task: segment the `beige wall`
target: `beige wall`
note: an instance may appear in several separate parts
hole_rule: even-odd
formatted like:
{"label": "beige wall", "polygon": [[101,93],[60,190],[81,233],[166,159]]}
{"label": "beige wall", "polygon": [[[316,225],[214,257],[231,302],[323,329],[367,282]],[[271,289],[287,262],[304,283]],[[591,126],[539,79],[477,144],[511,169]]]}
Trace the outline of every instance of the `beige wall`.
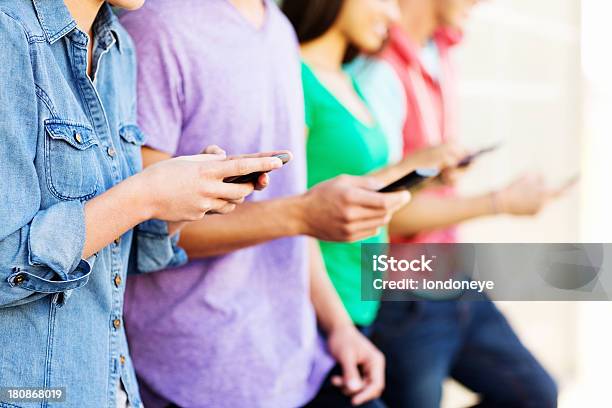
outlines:
{"label": "beige wall", "polygon": [[[483,158],[465,178],[460,190],[469,195],[500,187],[524,172],[541,172],[551,186],[558,185],[581,169],[582,86],[580,62],[580,0],[492,0],[480,5],[475,11],[463,47],[456,53],[461,69],[461,118],[460,137],[469,147],[485,146],[501,139],[504,148],[489,157]],[[576,379],[577,333],[579,305],[568,303],[523,303],[500,304],[524,341],[536,354],[559,381],[565,393]],[[575,242],[580,240],[580,189],[575,189],[565,198],[551,205],[536,219],[521,219],[502,217],[471,222],[462,228],[462,240],[466,242]],[[448,384],[444,407],[461,407],[474,399],[454,384]],[[565,404],[566,408],[578,406]]]}

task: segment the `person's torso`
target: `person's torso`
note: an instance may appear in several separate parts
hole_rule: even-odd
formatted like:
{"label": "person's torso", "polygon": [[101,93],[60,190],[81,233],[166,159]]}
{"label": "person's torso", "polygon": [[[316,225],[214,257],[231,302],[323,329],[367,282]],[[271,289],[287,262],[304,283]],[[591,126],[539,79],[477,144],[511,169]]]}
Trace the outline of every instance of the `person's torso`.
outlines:
{"label": "person's torso", "polygon": [[[359,120],[321,83],[309,66],[303,62],[302,67],[308,129],[307,151],[308,171],[308,183],[310,187],[343,174],[358,176],[366,175],[387,165],[389,154],[387,141],[380,127],[375,122],[370,125]],[[381,243],[387,240],[386,229],[375,236],[365,240],[353,243],[320,242],[321,248],[328,273],[354,322],[361,325],[368,325],[373,321],[378,306],[377,302],[369,302],[361,301],[361,263],[360,246],[364,243]],[[359,95],[359,91],[355,83],[355,89]]]}
{"label": "person's torso", "polygon": [[[192,262],[186,267],[149,276],[131,278],[129,283],[126,318],[138,374],[160,398],[172,401],[181,406],[296,406],[306,402],[323,379],[331,363],[324,354],[317,335],[314,312],[309,300],[308,256],[305,237],[279,239],[222,256]],[[226,0],[181,2],[157,0],[146,6],[176,27],[174,39],[183,82],[182,132],[177,149],[177,155],[199,154],[207,145],[216,144],[232,154],[288,149],[294,153],[294,159],[283,168],[271,173],[271,186],[248,199],[259,201],[300,194],[306,190],[303,105],[297,43],[288,22],[272,2],[267,0],[265,24],[257,30]]]}
{"label": "person's torso", "polygon": [[[454,69],[447,49],[438,41],[428,48],[420,49],[413,44],[399,28],[393,28],[390,43],[382,56],[395,70],[402,83],[405,92],[407,104],[406,119],[403,130],[404,156],[408,156],[416,151],[445,143],[452,142],[456,139],[454,76]],[[456,227],[418,233],[410,237],[392,237],[393,242],[414,243],[448,243],[456,241]],[[422,193],[442,197],[455,195],[454,188],[443,187]]]}
{"label": "person's torso", "polygon": [[[25,33],[28,39],[31,64],[11,78],[0,78],[4,81],[33,81],[24,85],[35,88],[37,117],[30,118],[38,130],[32,137],[31,146],[36,152],[34,161],[41,193],[39,211],[64,202],[78,200],[83,202],[103,193],[141,168],[140,149],[143,139],[135,123],[135,64],[130,39],[114,19],[109,7],[104,5],[95,26],[95,81],[91,82],[86,73],[87,55],[87,36],[78,29],[62,2],[18,2],[0,1],[0,12],[9,16]],[[73,290],[44,297],[29,303],[0,310],[0,387],[65,387],[65,400],[60,406],[70,408],[113,406],[118,380],[123,381],[133,407],[141,407],[135,378],[128,353],[122,320],[123,294],[132,237],[129,231],[115,243],[97,253],[90,275],[71,283]],[[39,402],[23,402],[9,407],[38,408],[47,404]],[[4,264],[9,264],[12,254],[0,253]],[[3,240],[21,239],[10,235]],[[53,246],[53,241],[43,244]]]}

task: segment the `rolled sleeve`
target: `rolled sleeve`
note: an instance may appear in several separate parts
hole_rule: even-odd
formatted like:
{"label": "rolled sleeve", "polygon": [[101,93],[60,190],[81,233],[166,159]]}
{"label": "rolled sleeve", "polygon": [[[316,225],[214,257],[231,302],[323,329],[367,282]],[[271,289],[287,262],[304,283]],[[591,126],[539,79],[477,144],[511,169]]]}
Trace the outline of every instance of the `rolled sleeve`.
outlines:
{"label": "rolled sleeve", "polygon": [[[84,211],[83,204],[79,202],[67,202],[58,204],[37,213],[31,222],[13,236],[20,236],[20,243],[10,238],[3,241],[5,245],[18,247],[17,256],[10,262],[2,262],[7,267],[5,283],[9,288],[0,295],[0,305],[6,307],[15,306],[33,301],[49,294],[63,293],[60,303],[65,302],[74,289],[78,289],[87,283],[93,268],[96,257],[94,256],[86,260],[81,259],[85,238]],[[10,245],[11,241],[18,245]]]}
{"label": "rolled sleeve", "polygon": [[[0,307],[10,307],[34,301],[51,293],[65,293],[84,285],[87,281],[92,269],[92,260],[86,261],[81,259],[85,234],[83,205],[79,202],[58,203],[41,210],[42,203],[39,172],[35,165],[36,157],[41,153],[37,149],[39,126],[34,76],[29,55],[29,45],[25,31],[17,22],[0,11],[0,36],[2,40],[0,78],[4,80],[0,89],[0,188],[0,289]],[[11,80],[7,78],[20,78],[20,80]]]}
{"label": "rolled sleeve", "polygon": [[170,236],[168,230],[168,223],[158,220],[150,220],[137,226],[134,233],[134,242],[133,255],[135,258],[130,269],[130,274],[136,274],[149,273],[184,265],[188,260],[186,252],[178,246],[179,235]]}

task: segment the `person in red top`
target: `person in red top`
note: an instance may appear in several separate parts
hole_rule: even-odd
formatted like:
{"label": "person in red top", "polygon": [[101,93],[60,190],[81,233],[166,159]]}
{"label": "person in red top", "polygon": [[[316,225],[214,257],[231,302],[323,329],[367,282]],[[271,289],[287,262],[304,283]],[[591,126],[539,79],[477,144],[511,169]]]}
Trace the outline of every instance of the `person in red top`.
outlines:
{"label": "person in red top", "polygon": [[[382,399],[391,407],[435,408],[440,406],[443,382],[450,376],[481,396],[479,407],[521,407],[548,408],[557,406],[557,389],[553,379],[522,344],[502,314],[486,296],[474,294],[481,301],[471,302],[458,301],[460,293],[443,299],[408,302],[383,302],[375,326],[374,341],[387,358],[387,386]],[[433,156],[456,155],[462,150],[457,144],[455,74],[450,51],[461,40],[461,30],[472,7],[479,0],[399,0],[402,16],[401,23],[391,31],[388,46],[374,65],[366,68],[362,83],[365,95],[380,119],[389,139],[402,136],[401,144],[391,140],[389,144],[403,150],[404,157],[425,152]],[[458,172],[447,173],[445,185],[415,195],[411,203],[393,217],[389,228],[395,242],[430,243],[456,243],[455,225],[470,219],[504,213],[511,215],[536,215],[546,202],[561,192],[549,192],[539,176],[529,175],[521,177],[502,190],[474,197],[462,197],[455,194],[452,183]],[[404,107],[402,118],[394,118],[388,113],[396,111],[398,103]],[[390,98],[395,93],[388,88],[394,83],[401,89],[400,98]],[[389,78],[389,71],[395,78]]]}

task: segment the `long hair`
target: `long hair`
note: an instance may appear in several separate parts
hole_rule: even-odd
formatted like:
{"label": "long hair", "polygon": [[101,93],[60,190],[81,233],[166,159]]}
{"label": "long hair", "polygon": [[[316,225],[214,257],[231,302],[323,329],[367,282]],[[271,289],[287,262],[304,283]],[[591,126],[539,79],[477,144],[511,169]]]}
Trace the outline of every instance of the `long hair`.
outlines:
{"label": "long hair", "polygon": [[[301,44],[314,40],[325,34],[331,28],[338,18],[344,4],[344,0],[283,0],[281,7],[283,11],[293,26],[297,35],[298,39]],[[347,63],[355,59],[359,54],[358,49],[350,43],[343,62]]]}

